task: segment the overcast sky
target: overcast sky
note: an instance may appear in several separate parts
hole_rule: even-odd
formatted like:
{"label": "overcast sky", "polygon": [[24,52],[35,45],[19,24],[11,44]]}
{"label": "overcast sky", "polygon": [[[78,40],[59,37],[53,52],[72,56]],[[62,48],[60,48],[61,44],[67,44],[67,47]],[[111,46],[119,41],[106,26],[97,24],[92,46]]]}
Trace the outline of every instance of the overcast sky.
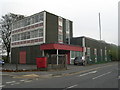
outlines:
{"label": "overcast sky", "polygon": [[75,37],[84,36],[91,37],[91,38],[99,40],[99,24],[98,14],[100,11],[101,15],[102,34],[102,40],[107,41],[105,42],[111,43],[118,44],[118,1],[120,0],[0,0],[0,17],[10,12],[12,13],[25,15],[28,16],[42,11],[45,10],[49,12],[53,13],[60,16],[71,20],[72,22],[73,20],[73,36]]}

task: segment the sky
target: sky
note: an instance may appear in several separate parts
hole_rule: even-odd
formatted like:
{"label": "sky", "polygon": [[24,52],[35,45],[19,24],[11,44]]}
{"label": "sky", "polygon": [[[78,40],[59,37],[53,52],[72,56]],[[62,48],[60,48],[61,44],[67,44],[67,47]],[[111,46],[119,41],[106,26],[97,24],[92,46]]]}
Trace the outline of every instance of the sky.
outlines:
{"label": "sky", "polygon": [[118,4],[119,0],[0,0],[0,17],[8,13],[23,14],[21,15],[29,16],[31,15],[42,11],[45,10],[49,12],[53,13],[57,15],[68,19],[72,21],[73,21],[73,36],[76,37],[84,36],[99,40],[100,39],[99,26],[99,17],[98,13],[100,12],[101,16],[101,32],[102,36],[101,39],[109,43],[118,44]]}

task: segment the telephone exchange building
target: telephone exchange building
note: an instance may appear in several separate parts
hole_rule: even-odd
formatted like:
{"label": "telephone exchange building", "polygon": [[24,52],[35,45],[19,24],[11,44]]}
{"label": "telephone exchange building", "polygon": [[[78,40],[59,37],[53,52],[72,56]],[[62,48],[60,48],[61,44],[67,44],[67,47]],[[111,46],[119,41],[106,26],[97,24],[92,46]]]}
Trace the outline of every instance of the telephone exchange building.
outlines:
{"label": "telephone exchange building", "polygon": [[54,54],[59,54],[66,55],[67,57],[67,63],[69,64],[71,63],[70,58],[71,57],[70,53],[75,51],[76,55],[82,55],[82,47],[73,45],[67,44],[66,40],[73,37],[73,30],[72,21],[69,20],[59,16],[53,14],[46,11],[42,11],[42,12],[29,16],[12,24],[12,33],[11,38],[12,36],[11,49],[11,63],[16,63],[16,62],[20,64],[36,64],[36,58],[39,57]]}

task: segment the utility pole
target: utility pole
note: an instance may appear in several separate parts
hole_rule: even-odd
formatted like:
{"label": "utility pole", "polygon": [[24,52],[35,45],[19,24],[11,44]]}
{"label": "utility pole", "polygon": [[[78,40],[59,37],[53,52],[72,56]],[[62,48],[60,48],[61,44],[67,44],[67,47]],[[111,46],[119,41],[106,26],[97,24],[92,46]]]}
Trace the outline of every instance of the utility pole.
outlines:
{"label": "utility pole", "polygon": [[100,12],[99,14],[99,27],[100,39],[101,41],[101,21]]}
{"label": "utility pole", "polygon": [[100,45],[99,43],[100,48],[101,58],[101,62],[102,60],[102,51],[101,42],[102,44],[101,39],[101,20],[100,11],[99,14],[99,28],[100,40]]}

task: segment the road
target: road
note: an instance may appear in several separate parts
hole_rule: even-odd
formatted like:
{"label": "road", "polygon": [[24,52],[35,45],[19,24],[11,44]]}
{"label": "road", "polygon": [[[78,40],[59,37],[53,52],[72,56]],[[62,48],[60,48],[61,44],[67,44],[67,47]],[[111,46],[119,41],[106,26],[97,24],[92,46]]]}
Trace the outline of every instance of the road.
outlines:
{"label": "road", "polygon": [[50,77],[46,77],[40,78],[34,75],[29,77],[17,77],[6,75],[3,74],[3,78],[2,85],[1,87],[6,88],[63,88],[63,90],[66,90],[72,88],[118,88],[118,81],[120,78],[120,76],[118,74],[118,64],[117,62],[115,63],[109,63],[103,66],[102,65],[98,67],[96,64],[96,66],[92,65],[88,67],[87,65],[85,68],[85,69],[78,72],[64,75],[54,76]]}

